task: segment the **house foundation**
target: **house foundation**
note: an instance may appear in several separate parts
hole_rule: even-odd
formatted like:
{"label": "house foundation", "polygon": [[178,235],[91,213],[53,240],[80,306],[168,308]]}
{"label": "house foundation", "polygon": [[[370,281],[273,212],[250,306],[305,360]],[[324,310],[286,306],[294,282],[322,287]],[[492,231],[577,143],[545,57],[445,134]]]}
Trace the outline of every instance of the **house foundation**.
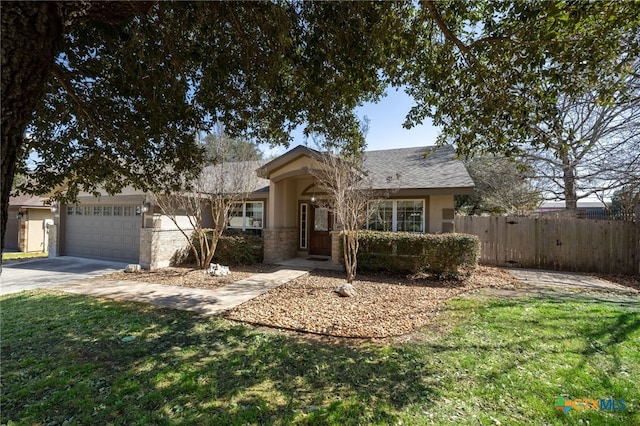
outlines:
{"label": "house foundation", "polygon": [[180,230],[175,229],[165,230],[157,228],[142,228],[140,231],[140,254],[139,263],[141,268],[152,270],[173,265],[178,260],[188,252],[189,248],[184,236]]}
{"label": "house foundation", "polygon": [[298,246],[298,228],[278,228],[274,229],[268,228],[263,229],[264,257],[264,263],[272,263],[296,257]]}

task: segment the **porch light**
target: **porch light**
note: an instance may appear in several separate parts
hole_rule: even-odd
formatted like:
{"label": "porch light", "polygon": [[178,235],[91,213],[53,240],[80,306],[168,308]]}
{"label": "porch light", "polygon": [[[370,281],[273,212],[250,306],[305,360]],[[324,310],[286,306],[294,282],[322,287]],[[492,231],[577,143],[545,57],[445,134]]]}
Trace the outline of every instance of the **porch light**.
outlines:
{"label": "porch light", "polygon": [[315,193],[311,195],[310,201],[313,203],[315,203],[317,200]]}
{"label": "porch light", "polygon": [[20,219],[24,216],[24,212],[20,209],[17,213],[16,217],[18,218],[16,219]]}
{"label": "porch light", "polygon": [[56,213],[58,210],[58,204],[56,203],[57,204],[52,204],[50,207],[50,209],[52,213]]}
{"label": "porch light", "polygon": [[143,203],[143,204],[140,208],[140,212],[143,213],[147,213],[150,209],[150,203],[146,202],[148,203]]}

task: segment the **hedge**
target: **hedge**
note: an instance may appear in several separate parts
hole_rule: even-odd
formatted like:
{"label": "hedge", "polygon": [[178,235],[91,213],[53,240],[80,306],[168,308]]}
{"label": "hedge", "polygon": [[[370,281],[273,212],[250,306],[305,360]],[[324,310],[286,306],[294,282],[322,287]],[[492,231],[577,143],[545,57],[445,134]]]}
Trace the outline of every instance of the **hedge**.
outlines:
{"label": "hedge", "polygon": [[223,236],[219,239],[213,261],[228,266],[249,265],[263,262],[263,240],[260,236],[254,235]]}
{"label": "hedge", "polygon": [[478,237],[473,235],[452,233],[440,234],[419,234],[399,232],[359,231],[358,270],[364,272],[384,271],[394,273],[431,273],[440,278],[448,278],[461,279],[470,276],[477,267],[480,253],[480,243]]}
{"label": "hedge", "polygon": [[[257,235],[245,234],[241,235],[224,235],[220,237],[217,245],[215,254],[212,260],[213,263],[218,263],[227,266],[250,265],[263,262],[263,238]],[[179,262],[184,264],[195,263],[195,259],[193,254],[189,248],[184,259]],[[197,248],[198,242],[194,241]]]}

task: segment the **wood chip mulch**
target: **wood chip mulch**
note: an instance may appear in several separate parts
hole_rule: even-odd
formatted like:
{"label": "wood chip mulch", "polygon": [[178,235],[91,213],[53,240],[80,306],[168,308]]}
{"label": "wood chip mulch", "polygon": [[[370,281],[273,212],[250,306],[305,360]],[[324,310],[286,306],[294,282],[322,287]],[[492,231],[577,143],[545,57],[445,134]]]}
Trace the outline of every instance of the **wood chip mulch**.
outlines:
{"label": "wood chip mulch", "polygon": [[[527,287],[507,272],[497,267],[480,266],[470,279],[462,281],[440,281],[432,279],[411,277],[401,278],[382,275],[359,275],[354,285],[357,292],[356,297],[341,297],[333,291],[338,286],[345,283],[345,274],[336,271],[318,270],[312,272],[241,305],[225,314],[228,319],[281,329],[310,333],[320,336],[328,336],[371,339],[408,335],[421,327],[438,325],[435,318],[446,300],[479,288],[495,288],[497,293],[507,288],[510,295],[520,294],[516,291]],[[224,277],[205,276],[201,270],[190,267],[175,267],[135,273],[118,272],[105,277],[109,279],[142,281],[152,283],[208,289],[215,289],[258,273],[275,271],[279,266],[264,264],[232,267],[230,274]],[[640,290],[639,280],[635,277],[609,275],[600,277]]]}
{"label": "wood chip mulch", "polygon": [[255,274],[274,271],[280,267],[268,264],[254,264],[256,265],[232,267],[230,269],[230,274],[222,277],[217,277],[205,275],[202,270],[192,267],[171,267],[163,268],[151,271],[145,270],[133,273],[117,272],[102,277],[107,279],[140,281],[149,283],[206,289],[215,289],[249,277]]}
{"label": "wood chip mulch", "polygon": [[445,301],[468,291],[483,287],[513,287],[521,285],[512,275],[498,268],[480,266],[472,277],[464,281],[441,281],[426,279],[401,279],[377,275],[373,276],[359,276],[354,285],[357,292],[356,297],[341,297],[333,291],[339,285],[345,283],[344,273],[321,270],[314,271],[237,307],[227,312],[226,317],[233,320],[266,326],[331,336],[357,338],[383,338],[408,334],[431,323]]}

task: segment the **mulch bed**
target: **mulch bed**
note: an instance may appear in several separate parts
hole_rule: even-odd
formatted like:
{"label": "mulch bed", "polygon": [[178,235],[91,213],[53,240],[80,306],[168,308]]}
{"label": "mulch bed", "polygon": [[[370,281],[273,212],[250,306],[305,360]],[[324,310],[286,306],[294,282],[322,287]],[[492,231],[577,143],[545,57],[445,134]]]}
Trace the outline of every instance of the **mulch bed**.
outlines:
{"label": "mulch bed", "polygon": [[431,323],[441,307],[448,299],[480,287],[514,287],[521,284],[514,277],[501,269],[483,266],[478,268],[474,276],[464,281],[441,281],[429,279],[401,279],[384,276],[359,276],[354,285],[358,294],[354,297],[341,297],[333,291],[339,285],[345,283],[344,274],[332,271],[317,270],[241,305],[225,314],[230,319],[265,326],[331,336],[355,338],[382,338],[407,334]]}

